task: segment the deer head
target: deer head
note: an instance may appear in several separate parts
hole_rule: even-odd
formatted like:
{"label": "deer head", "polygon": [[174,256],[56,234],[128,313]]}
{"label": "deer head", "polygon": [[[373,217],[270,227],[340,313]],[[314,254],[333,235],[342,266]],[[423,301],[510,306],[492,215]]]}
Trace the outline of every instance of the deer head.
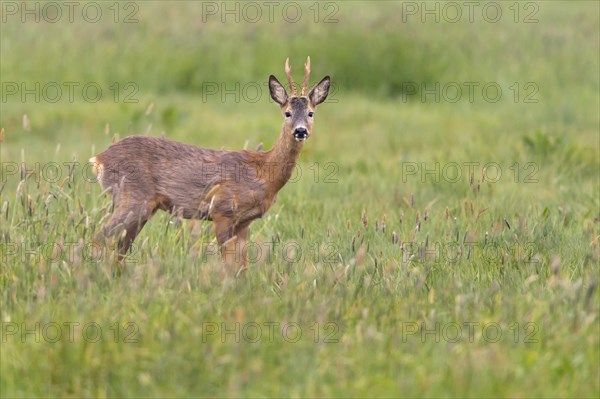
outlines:
{"label": "deer head", "polygon": [[306,92],[309,81],[310,69],[310,57],[308,57],[305,66],[304,78],[300,95],[297,94],[296,85],[293,81],[289,64],[289,57],[285,63],[285,70],[290,88],[290,96],[281,83],[272,74],[269,78],[269,84],[270,94],[273,100],[280,106],[284,119],[283,131],[285,135],[293,139],[297,142],[301,142],[305,140],[310,136],[313,126],[314,114],[317,106],[327,98],[330,86],[330,76],[325,76],[307,95]]}

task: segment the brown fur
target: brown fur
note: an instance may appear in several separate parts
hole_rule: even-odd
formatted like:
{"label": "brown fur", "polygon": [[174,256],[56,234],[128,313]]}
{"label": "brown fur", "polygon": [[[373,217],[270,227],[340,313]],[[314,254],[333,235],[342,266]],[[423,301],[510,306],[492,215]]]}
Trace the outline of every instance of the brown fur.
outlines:
{"label": "brown fur", "polygon": [[115,235],[119,237],[119,254],[123,257],[145,224],[158,209],[163,210],[184,218],[208,220],[213,222],[217,239],[227,265],[245,266],[248,229],[252,221],[263,216],[275,201],[277,193],[291,177],[304,142],[296,139],[295,134],[306,132],[305,139],[312,133],[313,118],[308,116],[327,96],[329,89],[329,77],[325,77],[307,96],[290,97],[275,77],[271,75],[269,82],[271,97],[280,105],[284,120],[279,139],[275,146],[269,151],[227,151],[206,149],[160,138],[141,136],[130,136],[112,145],[106,150],[90,160],[98,172],[101,185],[112,193],[115,206],[112,217],[102,230],[105,236]]}

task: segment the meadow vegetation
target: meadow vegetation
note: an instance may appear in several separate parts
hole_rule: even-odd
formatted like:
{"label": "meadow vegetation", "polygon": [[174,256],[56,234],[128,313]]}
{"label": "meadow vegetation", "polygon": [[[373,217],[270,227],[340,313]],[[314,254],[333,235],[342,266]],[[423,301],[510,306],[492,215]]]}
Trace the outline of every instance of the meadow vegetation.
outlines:
{"label": "meadow vegetation", "polygon": [[[116,24],[112,3],[102,3],[103,19],[90,24],[76,12],[73,23],[64,15],[56,24],[4,14],[0,34],[0,129],[0,298],[1,302],[0,393],[2,397],[64,396],[79,397],[249,396],[598,397],[600,344],[598,279],[600,206],[599,91],[600,43],[597,2],[520,2],[518,17],[508,3],[501,3],[502,19],[489,23],[478,12],[455,23],[407,12],[422,2],[301,2],[302,18],[290,24],[277,11],[271,23],[264,7],[259,22],[207,13],[206,2],[121,2]],[[114,275],[114,251],[91,244],[112,204],[85,166],[87,159],[118,139],[133,134],[160,136],[214,149],[271,148],[278,136],[282,118],[267,91],[269,73],[284,81],[283,62],[288,55],[298,79],[306,54],[312,57],[312,83],[331,74],[334,90],[315,115],[315,132],[305,145],[295,177],[283,188],[267,216],[251,225],[251,269],[241,278],[223,282],[211,225],[158,213],[140,234],[122,275]],[[92,82],[103,89],[96,102],[80,90]],[[49,81],[64,88],[56,103],[53,94]],[[75,82],[73,100],[64,82]],[[22,84],[36,93],[22,96]]]}

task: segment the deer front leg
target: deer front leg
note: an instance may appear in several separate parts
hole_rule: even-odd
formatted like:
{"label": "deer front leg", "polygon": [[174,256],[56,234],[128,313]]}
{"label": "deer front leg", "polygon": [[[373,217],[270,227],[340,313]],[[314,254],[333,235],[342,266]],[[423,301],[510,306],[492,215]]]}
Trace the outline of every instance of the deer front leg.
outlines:
{"label": "deer front leg", "polygon": [[214,217],[213,220],[218,243],[221,249],[221,255],[227,271],[231,274],[235,275],[246,266],[246,256],[247,250],[246,246],[248,233],[249,224],[234,226],[231,220],[227,218]]}

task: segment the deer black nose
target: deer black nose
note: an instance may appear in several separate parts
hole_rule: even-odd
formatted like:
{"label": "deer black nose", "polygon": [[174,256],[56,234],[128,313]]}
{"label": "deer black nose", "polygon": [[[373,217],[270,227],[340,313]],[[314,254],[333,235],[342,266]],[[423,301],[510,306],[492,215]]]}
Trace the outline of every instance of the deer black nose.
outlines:
{"label": "deer black nose", "polygon": [[308,132],[306,128],[302,127],[299,127],[295,129],[293,134],[295,139],[298,141],[305,140],[308,136]]}

